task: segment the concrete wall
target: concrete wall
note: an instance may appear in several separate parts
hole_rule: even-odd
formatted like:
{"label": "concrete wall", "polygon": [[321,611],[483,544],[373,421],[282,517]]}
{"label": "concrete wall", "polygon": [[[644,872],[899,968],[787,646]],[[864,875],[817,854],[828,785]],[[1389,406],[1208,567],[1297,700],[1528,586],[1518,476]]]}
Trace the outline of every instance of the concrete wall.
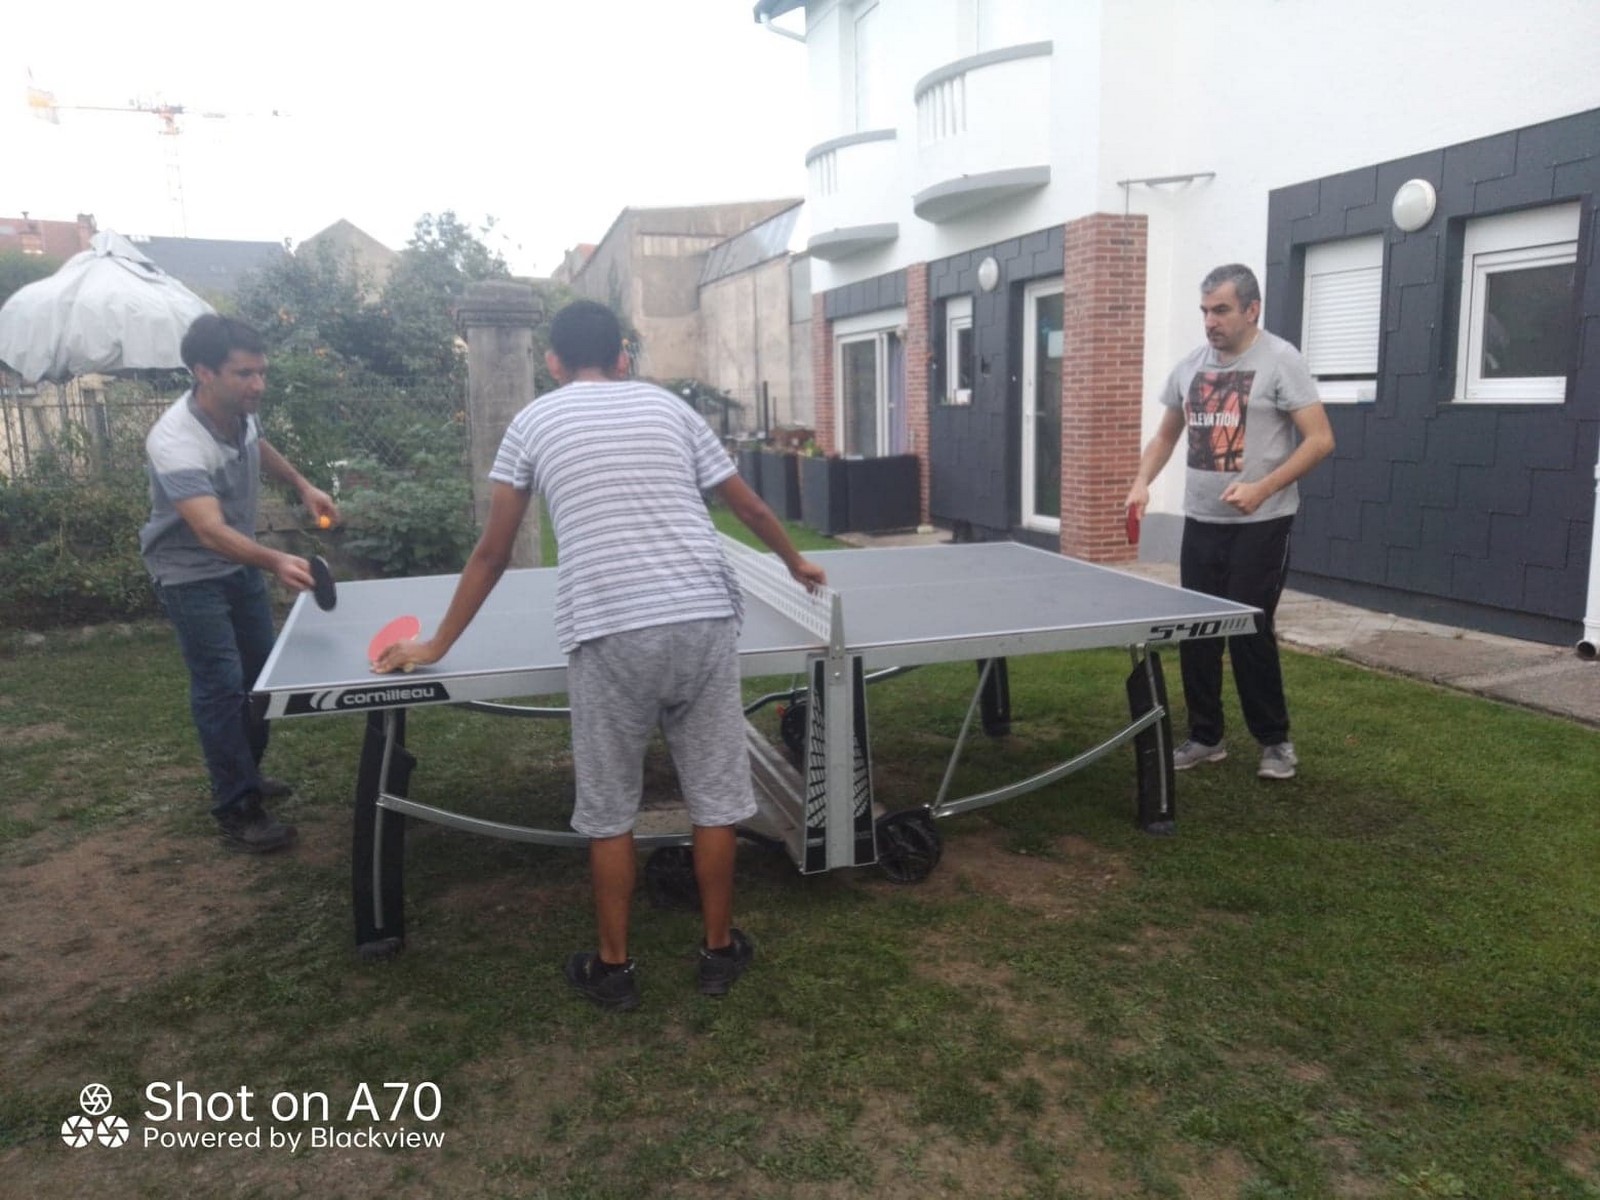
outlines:
{"label": "concrete wall", "polygon": [[586,265],[570,284],[575,294],[613,306],[636,331],[640,345],[639,374],[654,378],[702,377],[702,343],[699,307],[699,282],[708,249],[791,205],[791,199],[668,208],[624,209]]}
{"label": "concrete wall", "polygon": [[756,428],[759,417],[757,400],[765,383],[774,425],[794,425],[795,399],[791,382],[792,336],[790,267],[786,257],[778,257],[740,273],[708,284],[700,289],[702,379],[727,392],[745,406],[740,424],[745,431]]}

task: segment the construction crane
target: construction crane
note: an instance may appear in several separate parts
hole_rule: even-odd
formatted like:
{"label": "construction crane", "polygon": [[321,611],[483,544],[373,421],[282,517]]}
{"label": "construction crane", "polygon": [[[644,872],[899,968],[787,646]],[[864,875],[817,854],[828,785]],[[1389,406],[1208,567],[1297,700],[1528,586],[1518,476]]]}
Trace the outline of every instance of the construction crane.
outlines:
{"label": "construction crane", "polygon": [[[30,110],[40,119],[52,124],[59,124],[60,111],[82,111],[149,114],[156,116],[161,123],[160,134],[169,139],[166,144],[168,198],[177,217],[182,236],[187,236],[187,217],[177,136],[183,130],[178,118],[226,119],[232,117],[255,117],[263,114],[208,111],[191,111],[183,105],[166,103],[159,100],[130,100],[123,106],[107,105],[64,104],[57,102],[53,93],[34,86],[30,75],[27,97]],[[275,118],[280,115],[276,109],[267,114]]]}

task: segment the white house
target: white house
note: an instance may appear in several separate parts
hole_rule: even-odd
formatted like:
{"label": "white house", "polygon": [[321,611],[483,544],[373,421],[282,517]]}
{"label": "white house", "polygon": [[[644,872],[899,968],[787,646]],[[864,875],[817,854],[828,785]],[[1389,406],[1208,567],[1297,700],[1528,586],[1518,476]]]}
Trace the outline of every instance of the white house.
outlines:
{"label": "white house", "polygon": [[[1600,431],[1600,4],[1592,0],[1339,0],[760,0],[755,19],[793,32],[802,15],[815,143],[808,153],[815,404],[819,441],[845,453],[915,452],[923,464],[924,516],[973,537],[1017,537],[1102,561],[1129,557],[1120,506],[1141,445],[1160,417],[1155,395],[1177,357],[1201,341],[1197,282],[1216,264],[1243,260],[1262,277],[1265,325],[1302,347],[1322,381],[1340,449],[1305,482],[1294,544],[1296,585],[1386,607],[1554,641],[1600,640],[1600,570],[1591,581]],[[1181,462],[1159,480],[1140,553],[1173,557],[1180,525]],[[1390,211],[1401,189],[1413,207],[1401,229]]]}

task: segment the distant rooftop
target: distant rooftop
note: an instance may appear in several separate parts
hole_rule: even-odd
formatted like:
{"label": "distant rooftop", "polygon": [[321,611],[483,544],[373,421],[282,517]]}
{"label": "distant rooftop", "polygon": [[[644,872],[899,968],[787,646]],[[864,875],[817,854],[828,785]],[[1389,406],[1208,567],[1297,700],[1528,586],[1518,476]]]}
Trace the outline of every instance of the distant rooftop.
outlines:
{"label": "distant rooftop", "polygon": [[288,253],[280,242],[166,237],[131,236],[130,240],[163,270],[200,295],[230,296],[236,293],[245,275],[268,265]]}

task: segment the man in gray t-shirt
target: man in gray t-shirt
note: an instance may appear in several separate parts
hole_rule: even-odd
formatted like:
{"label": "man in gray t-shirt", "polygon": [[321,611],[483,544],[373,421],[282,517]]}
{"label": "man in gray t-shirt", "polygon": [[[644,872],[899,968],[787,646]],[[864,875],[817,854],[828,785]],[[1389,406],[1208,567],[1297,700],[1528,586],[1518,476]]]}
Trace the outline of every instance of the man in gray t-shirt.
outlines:
{"label": "man in gray t-shirt", "polygon": [[[1166,412],[1143,454],[1126,502],[1142,517],[1149,500],[1148,487],[1186,433],[1185,525],[1180,560],[1183,587],[1253,605],[1265,613],[1262,627],[1250,636],[1228,638],[1229,655],[1246,723],[1263,749],[1257,775],[1275,780],[1293,777],[1298,761],[1292,741],[1272,620],[1287,572],[1289,532],[1298,503],[1297,480],[1334,450],[1333,435],[1305,362],[1293,345],[1259,328],[1260,292],[1254,272],[1239,263],[1214,269],[1200,285],[1207,344],[1187,355],[1170,374],[1160,397]],[[1224,759],[1221,658],[1223,644],[1215,639],[1180,643],[1180,658],[1190,726],[1189,738],[1173,753],[1176,770]]]}

